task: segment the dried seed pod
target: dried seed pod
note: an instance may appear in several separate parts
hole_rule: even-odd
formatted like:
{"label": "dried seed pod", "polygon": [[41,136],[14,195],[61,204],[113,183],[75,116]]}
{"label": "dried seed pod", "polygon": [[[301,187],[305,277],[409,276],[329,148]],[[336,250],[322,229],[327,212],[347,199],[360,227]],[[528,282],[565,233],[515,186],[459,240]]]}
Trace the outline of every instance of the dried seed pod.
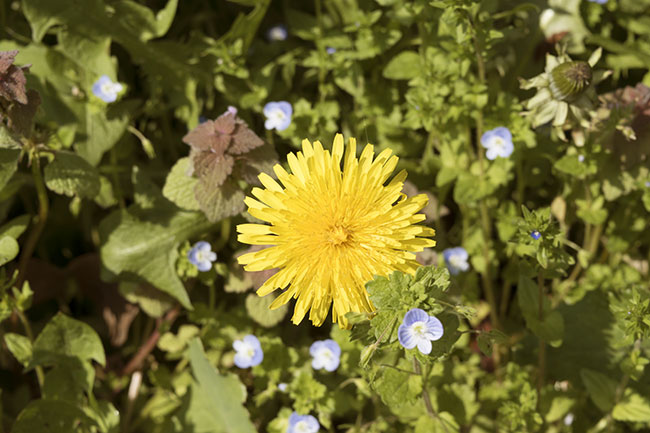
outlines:
{"label": "dried seed pod", "polygon": [[551,71],[550,78],[550,89],[555,99],[566,101],[571,101],[577,99],[584,90],[591,84],[592,76],[592,70],[589,64],[583,61],[573,61],[560,64]]}

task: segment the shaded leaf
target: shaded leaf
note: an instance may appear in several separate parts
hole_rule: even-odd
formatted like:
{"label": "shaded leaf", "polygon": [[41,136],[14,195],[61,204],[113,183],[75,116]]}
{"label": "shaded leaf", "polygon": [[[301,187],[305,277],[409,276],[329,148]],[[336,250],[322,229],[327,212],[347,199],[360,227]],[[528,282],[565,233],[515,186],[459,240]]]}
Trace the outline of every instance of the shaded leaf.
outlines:
{"label": "shaded leaf", "polygon": [[196,200],[194,190],[198,180],[189,175],[190,167],[190,159],[186,157],[178,160],[172,168],[170,172],[167,176],[165,184],[162,190],[162,194],[168,199],[181,208],[189,210],[199,210],[200,206]]}
{"label": "shaded leaf", "polygon": [[18,416],[12,428],[12,433],[69,433],[75,431],[82,431],[96,426],[95,421],[90,418],[79,408],[74,404],[59,400],[43,399],[39,399],[30,402],[21,412]]}
{"label": "shaded leaf", "polygon": [[609,377],[596,371],[588,369],[582,369],[580,372],[580,376],[593,402],[599,409],[605,413],[609,412],[614,405],[617,383]]}
{"label": "shaded leaf", "polygon": [[1,191],[9,181],[17,169],[18,162],[20,155],[20,150],[16,149],[10,149],[0,148],[0,189]]}
{"label": "shaded leaf", "polygon": [[269,307],[276,297],[272,295],[261,297],[252,293],[246,297],[245,305],[249,316],[257,323],[264,327],[270,328],[280,323],[285,316],[288,310],[288,305],[285,304],[278,308],[273,310],[269,309]]}
{"label": "shaded leaf", "polygon": [[19,251],[19,246],[16,240],[12,237],[8,236],[3,236],[5,237],[0,238],[0,267],[14,259],[18,255]]}
{"label": "shaded leaf", "polygon": [[12,354],[22,365],[26,367],[29,363],[32,357],[32,345],[30,340],[25,336],[13,333],[5,333],[4,339],[8,349]]}
{"label": "shaded leaf", "polygon": [[100,339],[96,332],[89,325],[69,317],[59,312],[48,323],[35,340],[33,347],[33,358],[30,364],[30,368],[39,365],[49,366],[59,364],[63,358],[78,358],[82,360],[94,360],[100,364],[105,366],[105,356],[103,347]]}
{"label": "shaded leaf", "polygon": [[71,152],[56,152],[54,161],[46,166],[44,170],[44,179],[47,187],[51,190],[59,194],[63,194],[69,196],[77,196],[85,198],[93,198],[100,192],[100,180],[96,169],[83,158]]}

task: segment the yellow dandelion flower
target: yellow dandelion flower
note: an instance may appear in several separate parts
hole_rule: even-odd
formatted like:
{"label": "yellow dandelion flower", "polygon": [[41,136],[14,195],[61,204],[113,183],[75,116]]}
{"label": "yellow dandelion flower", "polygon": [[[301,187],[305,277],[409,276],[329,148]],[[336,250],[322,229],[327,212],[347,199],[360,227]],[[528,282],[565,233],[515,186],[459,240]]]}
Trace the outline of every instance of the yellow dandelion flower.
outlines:
{"label": "yellow dandelion flower", "polygon": [[418,266],[414,253],[435,245],[435,240],[425,238],[435,235],[434,229],[414,224],[425,220],[425,215],[416,213],[427,204],[427,197],[423,194],[408,198],[401,191],[407,174],[404,169],[385,185],[399,161],[390,149],[383,150],[373,161],[373,145],[367,144],[358,160],[356,156],[356,140],[351,137],[344,157],[344,143],[342,134],[336,134],[331,152],[324,150],[320,142],[302,141],[302,152],[288,154],[289,173],[279,164],[274,167],[279,183],[265,173],[258,176],[265,189],[253,188],[252,195],[258,199],[247,197],[245,202],[251,215],[270,224],[240,224],[237,228],[239,241],[253,245],[271,245],[261,250],[240,256],[238,260],[248,272],[279,268],[278,272],[267,280],[256,292],[262,297],[278,289],[286,290],[269,307],[276,308],[297,297],[292,321],[298,325],[310,309],[309,318],[315,326],[321,326],[333,304],[333,322],[338,321],[341,327],[347,327],[346,313],[375,311],[364,285],[376,275],[385,276],[396,270],[413,274]]}

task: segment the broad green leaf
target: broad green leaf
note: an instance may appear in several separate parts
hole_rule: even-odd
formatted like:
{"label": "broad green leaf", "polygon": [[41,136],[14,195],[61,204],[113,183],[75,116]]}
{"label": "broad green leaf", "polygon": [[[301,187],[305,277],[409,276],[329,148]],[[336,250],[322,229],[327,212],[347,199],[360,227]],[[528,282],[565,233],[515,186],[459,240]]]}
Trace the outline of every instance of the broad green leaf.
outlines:
{"label": "broad green leaf", "polygon": [[138,218],[134,211],[115,211],[100,223],[99,230],[102,241],[101,254],[102,260],[107,269],[116,274],[136,275],[178,300],[184,307],[191,309],[190,299],[182,283],[176,273],[175,264],[178,257],[178,247],[180,243],[206,230],[210,225],[200,213],[194,212],[177,211],[173,210],[156,210],[154,216],[146,220]]}
{"label": "broad green leaf", "polygon": [[75,141],[74,148],[77,154],[82,157],[92,165],[97,166],[101,160],[104,153],[111,149],[123,135],[126,130],[129,120],[127,113],[121,113],[113,115],[109,117],[106,112],[84,107],[84,111],[82,114],[81,130],[82,136]]}
{"label": "broad green leaf", "polygon": [[50,399],[64,400],[77,403],[82,403],[86,393],[91,394],[95,378],[95,371],[91,362],[82,360],[78,358],[69,357],[61,360],[58,364],[48,371],[45,377],[43,388],[43,397]]}
{"label": "broad green leaf", "polygon": [[38,365],[50,366],[59,364],[63,360],[70,358],[78,358],[82,360],[94,360],[100,364],[105,366],[105,356],[103,347],[99,337],[92,327],[84,323],[69,317],[59,312],[48,323],[35,340],[33,347],[33,357],[29,366],[31,368]]}
{"label": "broad green leaf", "polygon": [[557,311],[551,310],[549,301],[543,297],[542,316],[542,320],[540,320],[539,305],[539,297],[538,286],[531,279],[521,275],[519,279],[519,283],[517,287],[517,296],[519,305],[526,322],[527,327],[537,336],[543,340],[550,343],[555,346],[559,345],[564,335],[564,320],[561,314]]}
{"label": "broad green leaf", "polygon": [[422,68],[422,62],[419,54],[413,51],[403,51],[391,59],[384,68],[383,75],[385,78],[397,80],[404,80],[411,79],[418,76],[421,72]]}
{"label": "broad green leaf", "polygon": [[29,363],[32,357],[32,344],[30,340],[25,336],[13,333],[6,333],[4,339],[8,349],[21,364],[26,367]]}
{"label": "broad green leaf", "polygon": [[0,189],[1,191],[16,171],[18,166],[18,162],[20,154],[20,150],[16,149],[10,149],[0,148]]}
{"label": "broad green leaf", "polygon": [[12,237],[8,236],[3,236],[5,237],[0,238],[0,267],[12,260],[18,255],[19,251],[19,246],[16,240]]}
{"label": "broad green leaf", "polygon": [[12,428],[12,433],[65,433],[87,431],[96,426],[96,422],[89,417],[76,405],[65,401],[48,399],[38,399],[30,402],[19,414]]}
{"label": "broad green leaf", "polygon": [[215,222],[224,218],[234,216],[242,212],[245,207],[244,200],[245,196],[244,192],[240,189],[231,181],[227,179],[221,186],[217,188],[204,182],[200,182],[196,185],[195,196],[202,210],[210,222]]}
{"label": "broad green leaf", "polygon": [[196,380],[193,386],[193,397],[203,403],[208,412],[209,417],[207,419],[210,424],[210,430],[199,430],[203,431],[211,431],[217,433],[255,433],[256,429],[250,420],[249,414],[242,405],[244,397],[241,384],[235,376],[221,376],[209,362],[205,355],[200,339],[196,338],[189,343],[189,358],[193,374]]}
{"label": "broad green leaf", "polygon": [[147,41],[151,39],[163,36],[170,27],[174,17],[179,0],[169,0],[166,6],[155,15],[152,10],[147,7],[130,0],[121,0],[113,5],[115,9],[115,13],[124,18],[122,24],[130,30],[133,34],[137,34],[142,41]]}
{"label": "broad green leaf", "polygon": [[620,421],[639,422],[650,422],[650,400],[629,389],[627,389],[621,402],[617,403],[614,407],[612,414],[613,418]]}
{"label": "broad green leaf", "polygon": [[[382,374],[375,379],[373,386],[381,398],[383,402],[392,408],[398,408],[406,404],[413,403],[420,398],[422,391],[422,376],[415,374],[409,374],[402,371],[387,367],[383,369]],[[404,360],[397,366],[407,371],[412,370],[412,366]]]}
{"label": "broad green leaf", "polygon": [[280,323],[285,316],[288,310],[287,304],[273,310],[269,309],[269,307],[276,297],[272,295],[261,297],[256,294],[251,293],[246,298],[245,304],[249,317],[262,326],[268,328],[272,327]]}
{"label": "broad green leaf", "polygon": [[191,162],[189,156],[178,160],[171,170],[166,179],[162,192],[165,197],[181,208],[189,210],[199,210],[200,206],[196,199],[194,189],[199,180],[188,175]]}
{"label": "broad green leaf", "polygon": [[46,184],[49,189],[59,194],[63,194],[71,197],[76,196],[84,198],[93,198],[100,192],[100,180],[96,169],[83,158],[71,152],[56,152],[54,161],[48,164],[44,170],[44,179]]}
{"label": "broad green leaf", "polygon": [[599,409],[605,413],[609,412],[614,407],[617,383],[608,376],[593,370],[585,369],[581,369],[580,374],[581,378],[593,402]]}

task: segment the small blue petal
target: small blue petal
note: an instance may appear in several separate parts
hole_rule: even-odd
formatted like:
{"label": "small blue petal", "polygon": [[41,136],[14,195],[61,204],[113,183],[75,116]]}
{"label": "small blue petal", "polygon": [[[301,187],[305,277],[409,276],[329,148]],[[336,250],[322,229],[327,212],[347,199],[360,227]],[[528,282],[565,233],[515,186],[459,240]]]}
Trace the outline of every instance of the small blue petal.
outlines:
{"label": "small blue petal", "polygon": [[411,330],[410,326],[402,323],[398,329],[398,339],[400,343],[403,347],[407,349],[413,349],[416,345],[416,341]]}
{"label": "small blue petal", "polygon": [[426,322],[429,316],[426,312],[421,309],[417,308],[413,308],[406,313],[404,317],[403,322],[405,325],[410,326],[417,322]]}
{"label": "small blue petal", "polygon": [[530,233],[530,235],[531,237],[536,240],[540,239],[541,235],[541,233],[539,231],[535,230]]}

